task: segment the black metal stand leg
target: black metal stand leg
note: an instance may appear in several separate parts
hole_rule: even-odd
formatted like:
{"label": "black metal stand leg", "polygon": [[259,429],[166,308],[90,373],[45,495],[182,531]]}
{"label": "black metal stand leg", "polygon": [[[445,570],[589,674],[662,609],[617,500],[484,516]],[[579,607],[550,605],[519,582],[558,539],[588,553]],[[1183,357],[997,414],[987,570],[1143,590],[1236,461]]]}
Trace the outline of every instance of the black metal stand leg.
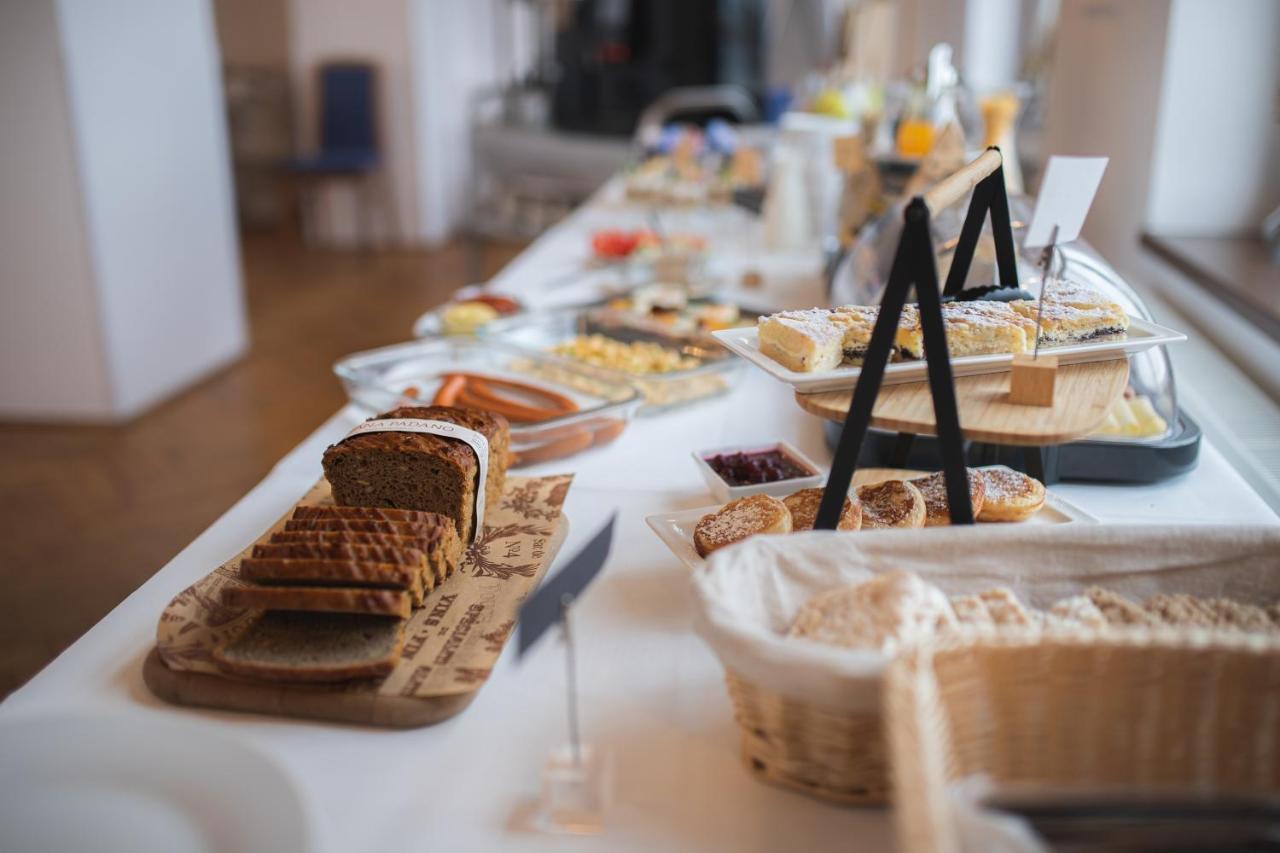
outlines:
{"label": "black metal stand leg", "polygon": [[1028,446],[1023,448],[1023,463],[1027,474],[1043,483],[1045,479],[1044,470],[1043,448]]}
{"label": "black metal stand leg", "polygon": [[892,450],[890,463],[891,467],[901,469],[907,467],[907,461],[914,443],[915,435],[911,433],[900,432],[898,433]]}

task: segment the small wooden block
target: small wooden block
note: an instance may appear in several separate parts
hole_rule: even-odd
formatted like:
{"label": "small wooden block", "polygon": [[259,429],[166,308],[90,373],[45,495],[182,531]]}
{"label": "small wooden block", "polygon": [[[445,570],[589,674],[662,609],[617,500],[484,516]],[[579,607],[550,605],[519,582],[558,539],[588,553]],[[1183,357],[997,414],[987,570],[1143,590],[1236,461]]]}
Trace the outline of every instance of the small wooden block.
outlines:
{"label": "small wooden block", "polygon": [[1016,404],[1046,407],[1052,407],[1054,402],[1054,389],[1058,366],[1057,356],[1048,356],[1036,358],[1027,354],[1016,354],[1013,359],[1010,375],[1009,401]]}
{"label": "small wooden block", "polygon": [[733,182],[740,186],[757,186],[763,183],[763,177],[760,151],[754,148],[744,147],[736,150],[733,155],[730,164],[730,175]]}
{"label": "small wooden block", "polygon": [[857,172],[865,168],[867,164],[864,141],[861,136],[854,135],[835,138],[833,143],[834,157],[835,164],[838,170],[845,173]]}

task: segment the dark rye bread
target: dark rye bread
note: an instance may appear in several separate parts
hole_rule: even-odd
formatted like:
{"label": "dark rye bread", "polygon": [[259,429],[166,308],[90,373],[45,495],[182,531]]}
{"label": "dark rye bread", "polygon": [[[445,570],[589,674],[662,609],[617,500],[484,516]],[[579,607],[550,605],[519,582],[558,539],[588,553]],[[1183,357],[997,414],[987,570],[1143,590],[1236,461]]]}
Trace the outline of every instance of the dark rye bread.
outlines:
{"label": "dark rye bread", "polygon": [[[472,519],[479,464],[471,447],[460,440],[429,434],[405,432],[386,432],[357,435],[327,448],[323,460],[325,475],[332,488],[335,504],[351,506],[411,509],[443,514],[453,519],[463,543],[470,543],[474,525],[483,520]],[[488,477],[486,483],[487,504],[496,505],[504,489],[509,447],[509,425],[503,416],[479,410],[439,406],[398,408],[373,419],[418,419],[446,421],[484,434],[489,443]]]}
{"label": "dark rye bread", "polygon": [[291,517],[298,520],[340,518],[374,520],[423,524],[438,524],[448,522],[448,518],[439,514],[416,510],[388,508],[381,507],[300,505],[296,507]]}
{"label": "dark rye bread", "polygon": [[279,611],[265,613],[229,643],[214,650],[212,656],[216,665],[225,672],[245,677],[288,682],[331,682],[362,678],[385,677],[396,667],[403,646],[405,621],[380,616]]}
{"label": "dark rye bread", "polygon": [[344,587],[282,586],[249,585],[223,588],[222,602],[230,608],[257,609],[272,611],[285,610],[350,613],[408,618],[411,612],[411,599],[407,592],[400,590]]}
{"label": "dark rye bread", "polygon": [[461,561],[462,544],[455,529],[450,524],[440,525],[426,525],[403,522],[382,521],[358,519],[290,519],[285,522],[285,532],[336,532],[385,534],[416,539],[425,543],[435,541],[439,544],[427,548],[438,548],[444,556],[448,575]]}
{"label": "dark rye bread", "polygon": [[432,537],[426,537],[339,530],[333,531],[304,530],[298,531],[279,531],[272,534],[267,544],[317,543],[322,544],[352,544],[415,549],[425,551],[433,578],[424,578],[424,585],[429,590],[445,580],[456,565],[456,561],[450,562],[449,550],[458,551],[460,547],[454,527],[450,524],[435,531]]}
{"label": "dark rye bread", "polygon": [[[414,606],[421,606],[425,596],[424,578],[431,571],[421,551],[419,560],[412,562],[393,561],[381,562],[368,557],[308,556],[308,552],[334,553],[334,547],[304,543],[294,543],[283,545],[260,545],[255,547],[254,556],[241,561],[240,577],[255,583],[333,586],[352,586],[403,589],[410,593]],[[339,545],[338,551],[366,547]],[[374,548],[370,550],[398,550]]]}

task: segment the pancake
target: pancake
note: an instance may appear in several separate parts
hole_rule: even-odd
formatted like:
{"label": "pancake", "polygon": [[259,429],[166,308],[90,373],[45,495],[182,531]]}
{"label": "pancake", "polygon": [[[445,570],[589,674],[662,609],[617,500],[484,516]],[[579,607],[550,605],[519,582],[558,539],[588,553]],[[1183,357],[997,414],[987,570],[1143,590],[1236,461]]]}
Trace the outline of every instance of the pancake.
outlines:
{"label": "pancake", "polygon": [[[925,526],[936,526],[947,525],[951,523],[944,473],[940,471],[927,476],[913,479],[909,481],[918,488],[924,498],[926,509],[926,517]],[[975,469],[966,469],[973,519],[977,519],[983,507],[986,490],[984,477]]]}
{"label": "pancake", "polygon": [[732,501],[720,509],[703,517],[697,524],[694,531],[694,544],[698,554],[704,557],[717,550],[757,534],[780,533],[790,533],[792,528],[790,512],[782,501],[768,495],[758,494]]}
{"label": "pancake", "polygon": [[1012,522],[1023,521],[1038,512],[1044,503],[1046,495],[1045,487],[1038,480],[1005,466],[990,466],[978,469],[984,480],[985,493],[981,511],[975,515],[979,522]]}
{"label": "pancake", "polygon": [[900,480],[890,480],[881,483],[861,486],[857,489],[857,496],[862,505],[862,526],[867,529],[882,528],[919,528],[924,526],[926,517],[925,501],[919,490],[913,484]]}
{"label": "pancake", "polygon": [[[793,533],[813,529],[824,489],[820,488],[809,488],[794,493],[782,500],[791,513]],[[857,499],[846,496],[837,525],[837,531],[856,531],[862,527],[862,507]]]}

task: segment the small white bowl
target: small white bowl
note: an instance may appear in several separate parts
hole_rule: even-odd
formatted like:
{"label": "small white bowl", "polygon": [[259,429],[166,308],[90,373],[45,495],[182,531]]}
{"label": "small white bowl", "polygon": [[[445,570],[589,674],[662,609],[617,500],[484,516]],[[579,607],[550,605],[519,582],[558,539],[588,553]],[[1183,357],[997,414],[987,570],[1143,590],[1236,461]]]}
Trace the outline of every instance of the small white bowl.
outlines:
{"label": "small white bowl", "polygon": [[[802,489],[820,486],[824,478],[823,469],[789,443],[782,440],[755,445],[739,445],[694,452],[692,455],[714,497],[724,503],[753,494],[766,494],[777,497],[784,497]],[[707,462],[707,458],[727,453],[755,453],[774,449],[779,450],[801,467],[813,472],[809,475],[767,483],[730,486]]]}

